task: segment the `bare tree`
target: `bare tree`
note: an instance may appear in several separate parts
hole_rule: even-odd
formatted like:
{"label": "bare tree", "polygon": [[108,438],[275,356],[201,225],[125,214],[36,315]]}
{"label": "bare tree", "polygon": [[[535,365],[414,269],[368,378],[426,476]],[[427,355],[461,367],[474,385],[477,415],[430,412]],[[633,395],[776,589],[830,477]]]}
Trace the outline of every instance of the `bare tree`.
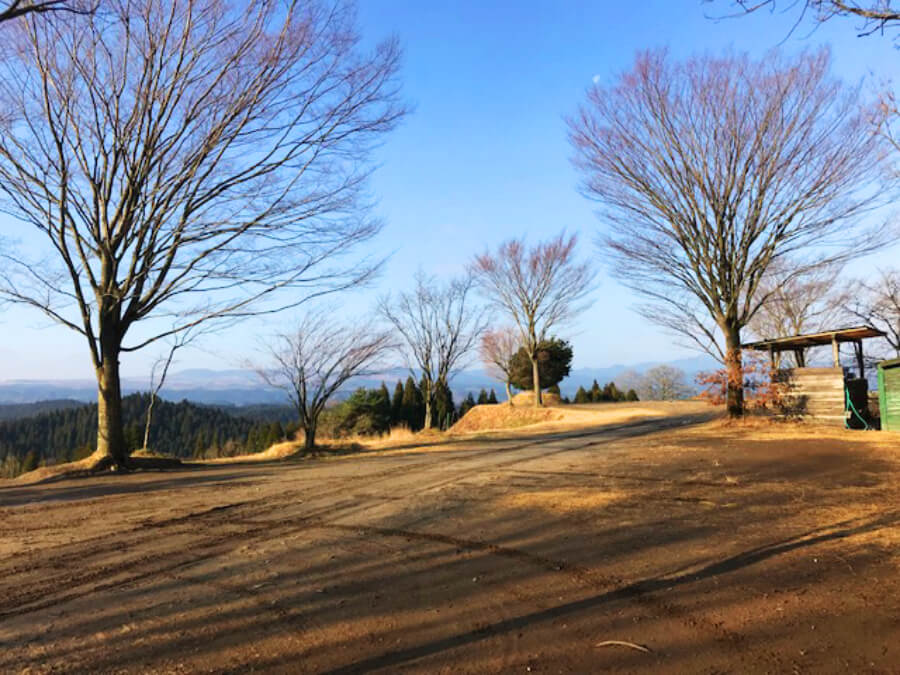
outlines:
{"label": "bare tree", "polygon": [[300,322],[296,331],[279,336],[269,351],[274,365],[268,368],[256,368],[257,372],[266,383],[285,392],[298,414],[300,425],[304,432],[304,447],[306,451],[314,450],[318,420],[330,398],[351,378],[376,372],[381,365],[380,360],[393,347],[390,332],[373,329],[370,321],[360,321],[358,325],[349,326],[334,321],[331,313],[319,312],[308,312]]}
{"label": "bare tree", "polygon": [[436,390],[439,384],[447,386],[455,370],[461,367],[476,345],[479,337],[484,329],[483,312],[473,304],[471,295],[472,279],[468,276],[442,284],[420,272],[416,276],[414,289],[410,292],[399,293],[396,298],[386,297],[380,301],[380,313],[400,334],[403,344],[400,348],[412,373],[421,377],[425,411],[424,429],[431,429]]}
{"label": "bare tree", "polygon": [[859,280],[851,285],[843,300],[842,307],[849,316],[863,324],[877,328],[887,333],[885,339],[895,358],[900,358],[900,270],[894,269],[881,270],[875,280]]}
{"label": "bare tree", "polygon": [[[0,89],[10,126],[0,138],[0,191],[3,209],[47,239],[48,253],[43,261],[7,254],[0,264],[0,285],[6,298],[38,309],[86,338],[99,386],[98,452],[118,467],[127,463],[122,422],[119,357],[205,321],[277,311],[320,293],[350,287],[369,278],[377,263],[347,259],[354,247],[377,233],[380,225],[369,217],[364,191],[372,146],[402,117],[395,83],[399,54],[393,41],[365,53],[360,49],[352,5],[304,0],[288,3],[256,1],[236,5],[220,0],[113,0],[102,11],[73,21],[50,14],[46,21],[17,23],[0,49]],[[160,316],[174,322],[160,327]]]}
{"label": "bare tree", "polygon": [[649,369],[640,377],[640,383],[637,388],[641,400],[658,400],[669,401],[687,398],[692,392],[683,370],[668,365],[660,365]]}
{"label": "bare tree", "polygon": [[702,57],[675,64],[665,52],[644,53],[611,87],[593,87],[578,115],[569,121],[577,165],[584,175],[583,193],[602,204],[601,218],[607,228],[600,241],[612,254],[614,271],[625,284],[647,299],[644,316],[714,348],[730,372],[727,405],[730,415],[742,415],[741,332],[770,298],[759,287],[774,265],[790,259],[792,273],[784,282],[823,265],[833,265],[873,250],[878,228],[862,229],[857,219],[876,205],[883,179],[883,143],[870,126],[873,110],[859,108],[859,92],[832,78],[827,51],[805,54],[789,62],[776,53],[754,62],[746,56]]}
{"label": "bare tree", "polygon": [[4,3],[0,3],[0,23],[26,16],[54,12],[65,12],[73,14],[87,14],[94,10],[95,5],[77,0],[8,0]]}
{"label": "bare tree", "polygon": [[568,236],[564,232],[554,238],[528,249],[524,239],[512,239],[500,245],[494,254],[487,252],[474,258],[472,268],[482,290],[497,308],[505,312],[518,328],[521,341],[531,360],[534,389],[534,406],[542,406],[539,372],[539,345],[549,337],[551,330],[570,319],[589,305],[584,300],[591,289],[595,274],[587,263],[575,259],[576,235]]}
{"label": "bare tree", "polygon": [[504,382],[508,404],[512,405],[511,381],[512,373],[512,367],[511,362],[514,355],[519,351],[520,345],[519,331],[511,326],[485,332],[482,336],[480,346],[480,355],[482,360],[487,367],[489,374],[496,379]]}
{"label": "bare tree", "polygon": [[170,336],[169,347],[166,353],[158,357],[151,368],[149,384],[149,399],[145,419],[145,426],[142,449],[149,450],[149,439],[153,416],[153,410],[159,397],[159,393],[164,385],[170,368],[174,360],[176,352],[188,345],[201,335],[202,329],[211,324],[201,324]]}
{"label": "bare tree", "polygon": [[808,16],[818,22],[824,22],[836,17],[847,17],[859,19],[862,23],[859,28],[861,35],[867,35],[884,30],[900,20],[900,9],[892,6],[892,0],[867,0],[862,2],[852,0],[704,0],[709,3],[718,2],[721,6],[727,2],[741,13],[749,14],[764,9],[788,12],[795,9],[794,26],[798,25]]}
{"label": "bare tree", "polygon": [[[820,331],[835,327],[835,322],[839,320],[841,299],[835,290],[841,270],[840,266],[825,266],[812,269],[802,276],[796,276],[790,266],[775,265],[764,277],[759,285],[758,293],[766,298],[748,324],[748,328],[761,340]],[[802,367],[806,366],[804,350],[798,350],[794,355],[795,366]],[[775,353],[776,367],[780,367],[779,360],[782,353]]]}

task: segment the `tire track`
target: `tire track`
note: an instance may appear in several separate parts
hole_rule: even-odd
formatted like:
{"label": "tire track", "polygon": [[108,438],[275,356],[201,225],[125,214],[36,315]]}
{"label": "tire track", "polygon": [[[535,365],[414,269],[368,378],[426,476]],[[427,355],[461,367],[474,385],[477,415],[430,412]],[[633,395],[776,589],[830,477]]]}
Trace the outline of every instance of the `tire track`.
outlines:
{"label": "tire track", "polygon": [[[164,574],[219,555],[222,548],[232,549],[238,545],[315,528],[331,528],[346,531],[359,530],[366,526],[327,524],[321,519],[341,511],[344,518],[372,505],[357,500],[343,501],[291,519],[290,523],[259,519],[284,512],[287,507],[296,506],[299,498],[306,502],[331,496],[342,488],[364,481],[367,487],[401,476],[407,478],[423,467],[435,467],[436,458],[430,458],[411,464],[402,464],[359,476],[339,477],[327,482],[311,494],[300,490],[222,505],[157,521],[146,521],[113,537],[101,535],[28,554],[30,560],[0,571],[16,587],[4,591],[1,617],[15,616],[42,609],[92,593],[146,580],[156,574]],[[407,491],[405,497],[414,496],[449,485],[486,470],[497,470],[567,452],[573,452],[611,441],[683,425],[683,418],[652,420],[580,432],[559,434],[477,451],[460,450],[463,455],[454,458],[457,463],[476,463],[470,467],[453,467],[443,463],[438,467],[452,474]],[[168,538],[182,534],[195,534],[198,523],[201,527],[222,529],[238,525],[246,529],[205,535],[193,542],[190,551],[162,551],[125,561],[91,564],[91,560],[121,551],[140,547],[160,538],[163,531]],[[558,569],[562,563],[484,542],[458,540],[440,535],[407,534],[403,529],[375,528],[371,531],[386,536],[415,536],[536,564],[546,569]],[[517,453],[530,448],[539,452],[482,466],[483,457]],[[39,580],[28,584],[14,578],[26,572]],[[592,440],[574,445],[554,446],[584,437]],[[62,568],[76,568],[76,573],[52,574]],[[91,585],[96,581],[114,576],[116,581]],[[47,557],[47,552],[64,549],[54,556]]]}

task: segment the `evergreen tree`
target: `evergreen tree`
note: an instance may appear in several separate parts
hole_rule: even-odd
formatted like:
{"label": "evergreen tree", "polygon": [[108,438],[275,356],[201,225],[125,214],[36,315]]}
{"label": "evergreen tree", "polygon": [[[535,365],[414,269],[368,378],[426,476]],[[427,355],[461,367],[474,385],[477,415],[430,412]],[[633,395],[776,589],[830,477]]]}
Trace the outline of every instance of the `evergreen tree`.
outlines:
{"label": "evergreen tree", "polygon": [[379,416],[387,420],[388,427],[390,424],[392,407],[390,393],[383,380],[380,387],[377,391],[378,396],[377,413]]}
{"label": "evergreen tree", "polygon": [[476,405],[476,402],[471,392],[468,392],[467,396],[459,406],[459,418],[463,417],[468,411]]}
{"label": "evergreen tree", "polygon": [[639,401],[638,395],[634,389],[629,389],[625,397],[625,401],[634,402]]}
{"label": "evergreen tree", "polygon": [[602,391],[596,379],[593,382],[590,393],[591,402],[602,402]]}
{"label": "evergreen tree", "polygon": [[488,395],[486,389],[482,388],[479,393],[477,401],[477,405],[483,405],[488,403]]}
{"label": "evergreen tree", "polygon": [[488,404],[498,404],[498,400],[495,392],[493,388],[492,388],[489,395],[488,400]]}
{"label": "evergreen tree", "polygon": [[395,387],[391,403],[391,424],[392,426],[404,423],[408,423],[404,417],[403,398],[404,391],[402,382],[398,380]]}
{"label": "evergreen tree", "polygon": [[580,385],[575,395],[574,403],[579,404],[591,403],[591,398],[587,391],[583,388],[584,387]]}
{"label": "evergreen tree", "polygon": [[456,411],[452,392],[444,381],[437,381],[435,388],[435,399],[433,411],[434,416],[433,425],[442,430],[448,429],[456,419]]}
{"label": "evergreen tree", "polygon": [[420,429],[424,426],[424,401],[420,392],[413,378],[409,376],[406,381],[402,400],[403,416],[403,421],[408,425],[411,430],[416,431]]}
{"label": "evergreen tree", "polygon": [[[569,375],[573,356],[572,348],[568,341],[556,338],[551,338],[541,342],[538,347],[538,359],[540,363],[539,375],[541,388],[545,389],[559,382]],[[510,360],[510,381],[513,386],[522,390],[533,390],[533,373],[532,362],[527,352],[523,346]]]}

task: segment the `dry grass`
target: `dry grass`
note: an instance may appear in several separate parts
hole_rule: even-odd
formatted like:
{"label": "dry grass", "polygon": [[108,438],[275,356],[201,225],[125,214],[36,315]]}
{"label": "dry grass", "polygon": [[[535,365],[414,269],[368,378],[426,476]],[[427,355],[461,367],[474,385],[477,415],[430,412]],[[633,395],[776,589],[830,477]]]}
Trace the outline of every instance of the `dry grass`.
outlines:
{"label": "dry grass", "polygon": [[104,457],[96,452],[89,456],[77,461],[42,467],[20,475],[12,480],[18,484],[33,484],[57,479],[90,475],[104,468]]}
{"label": "dry grass", "polygon": [[644,405],[615,404],[594,407],[548,406],[537,408],[530,406],[511,406],[504,403],[491,405],[478,405],[473,408],[448,431],[452,435],[456,435],[519,429],[532,430],[543,428],[550,430],[594,426],[621,423],[642,419],[665,416],[671,413],[656,407]]}
{"label": "dry grass", "polygon": [[298,454],[302,452],[302,441],[291,440],[278,443],[261,452],[257,453],[227,457],[214,458],[201,460],[194,460],[198,463],[207,464],[219,464],[272,461],[284,459]]}
{"label": "dry grass", "polygon": [[[523,391],[511,398],[514,406],[533,406],[534,396],[532,391]],[[556,406],[561,404],[561,399],[559,395],[547,392],[542,392],[542,403],[546,406]]]}

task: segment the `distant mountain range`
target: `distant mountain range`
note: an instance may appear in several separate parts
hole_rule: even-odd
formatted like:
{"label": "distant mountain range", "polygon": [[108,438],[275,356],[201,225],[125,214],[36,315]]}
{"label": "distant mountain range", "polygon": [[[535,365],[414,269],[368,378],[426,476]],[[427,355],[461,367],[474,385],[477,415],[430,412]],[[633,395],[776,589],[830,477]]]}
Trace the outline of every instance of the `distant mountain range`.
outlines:
{"label": "distant mountain range", "polygon": [[[227,370],[187,369],[169,374],[161,395],[171,401],[188,400],[204,404],[238,406],[261,404],[284,403],[285,395],[279,390],[263,385],[253,371],[234,369]],[[96,384],[89,380],[0,380],[0,404],[25,404],[42,401],[63,399],[88,402],[96,400]],[[697,371],[716,369],[717,363],[707,355],[664,362],[646,362],[638,364],[576,369],[559,385],[564,395],[572,396],[580,385],[588,389],[595,379],[601,384],[615,380],[629,371],[640,373],[659,365],[667,365],[684,370],[688,382],[692,384]],[[494,380],[483,370],[473,369],[460,372],[452,379],[451,388],[458,401],[469,392],[477,394],[480,389],[494,389],[500,397],[503,393],[503,385]],[[378,387],[383,380],[392,391],[396,380],[405,380],[410,371],[402,368],[393,368],[377,375],[357,378],[350,381],[340,394],[345,396],[358,387]],[[146,391],[149,385],[147,378],[122,378],[123,394]]]}

